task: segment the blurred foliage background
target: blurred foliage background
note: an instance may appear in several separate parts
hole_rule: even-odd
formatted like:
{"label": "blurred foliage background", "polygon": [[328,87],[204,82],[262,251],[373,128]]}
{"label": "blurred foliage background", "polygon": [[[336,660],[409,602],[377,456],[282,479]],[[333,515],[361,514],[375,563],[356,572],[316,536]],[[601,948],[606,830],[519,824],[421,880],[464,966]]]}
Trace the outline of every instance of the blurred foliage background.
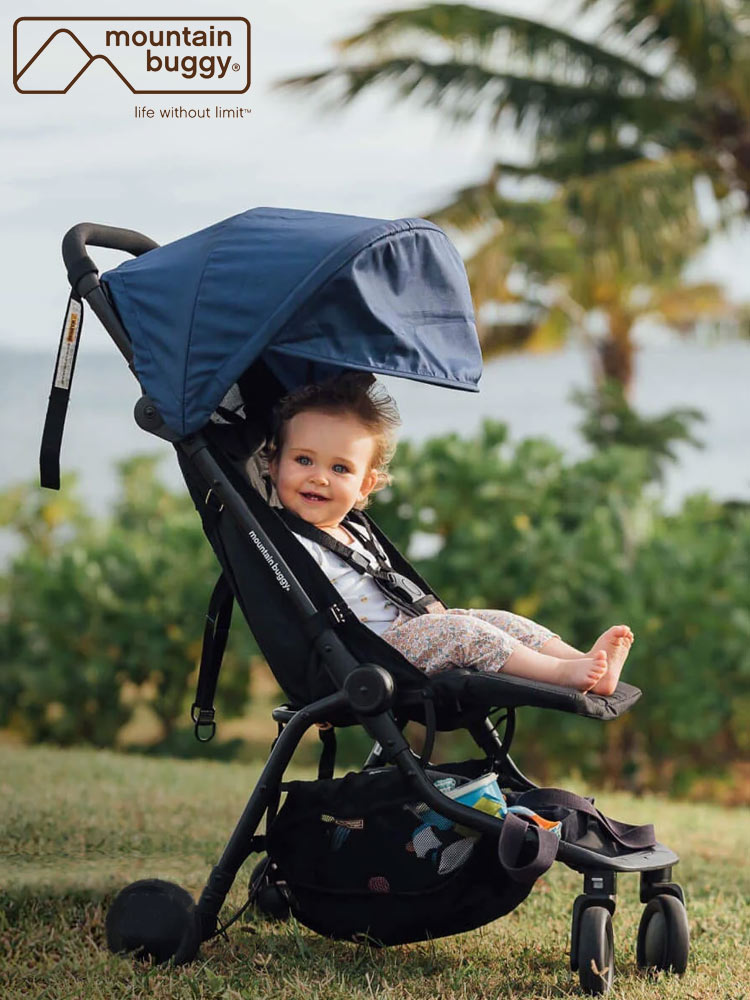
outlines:
{"label": "blurred foliage background", "polygon": [[[472,439],[449,434],[418,445],[402,441],[393,465],[394,483],[376,497],[372,515],[452,607],[504,607],[541,621],[584,650],[611,622],[628,621],[637,635],[625,677],[646,692],[635,711],[606,726],[560,713],[521,710],[520,763],[543,781],[577,770],[588,779],[637,790],[652,789],[747,802],[750,780],[750,616],[747,601],[747,567],[750,563],[750,509],[694,495],[674,514],[663,511],[658,483],[674,439],[690,438],[697,413],[681,411],[646,420],[635,415],[615,384],[604,414],[601,397],[583,398],[583,430],[591,444],[590,458],[572,463],[548,440],[528,439],[511,446],[505,425],[488,421]],[[3,524],[12,525],[21,545],[2,576],[0,726],[14,739],[113,746],[139,741],[136,720],[146,712],[152,721],[145,742],[162,753],[204,753],[188,726],[206,606],[217,567],[189,498],[171,493],[159,482],[153,458],[135,458],[121,465],[121,497],[109,521],[93,520],[76,498],[72,482],[58,495],[21,485],[0,498]],[[248,749],[230,725],[219,732],[236,738],[210,747],[219,757],[265,753],[271,737],[267,704],[282,697],[271,685],[248,630],[237,613],[219,685],[217,706],[224,719],[244,716],[269,739]],[[360,763],[368,747],[365,735],[352,730],[341,735],[341,762]],[[457,734],[446,738],[444,753],[471,752]]]}

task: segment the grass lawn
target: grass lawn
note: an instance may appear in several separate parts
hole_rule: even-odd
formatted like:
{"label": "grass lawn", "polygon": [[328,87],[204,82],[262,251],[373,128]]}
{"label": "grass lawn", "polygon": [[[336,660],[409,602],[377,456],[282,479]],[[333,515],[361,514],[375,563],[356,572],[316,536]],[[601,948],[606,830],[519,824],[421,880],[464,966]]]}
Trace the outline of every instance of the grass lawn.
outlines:
{"label": "grass lawn", "polygon": [[[157,876],[179,882],[197,896],[244,806],[258,769],[254,766],[152,759],[83,750],[0,747],[0,784],[3,806],[0,816],[0,998],[88,998],[188,998],[302,1000],[352,998],[537,998],[577,996],[577,979],[568,968],[569,920],[582,878],[557,864],[537,885],[528,900],[509,916],[475,932],[433,942],[379,950],[326,940],[291,922],[278,926],[259,920],[234,925],[227,942],[219,938],[205,945],[194,964],[179,969],[140,966],[106,951],[103,918],[114,892],[136,878]],[[617,976],[612,998],[688,998],[694,1000],[750,1000],[750,812],[601,793],[596,802],[613,817],[633,822],[655,822],[659,838],[682,855],[674,875],[686,890],[692,937],[691,963],[685,977],[643,978],[635,968],[635,941],[640,913],[637,876],[620,877],[615,930]],[[229,898],[235,908],[244,901],[244,868]]]}

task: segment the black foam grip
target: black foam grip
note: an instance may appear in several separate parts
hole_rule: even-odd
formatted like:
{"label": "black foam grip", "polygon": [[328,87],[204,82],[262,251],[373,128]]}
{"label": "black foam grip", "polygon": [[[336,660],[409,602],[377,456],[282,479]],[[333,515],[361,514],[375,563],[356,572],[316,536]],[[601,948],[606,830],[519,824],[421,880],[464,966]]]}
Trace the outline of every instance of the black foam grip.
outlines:
{"label": "black foam grip", "polygon": [[157,243],[141,233],[131,230],[91,223],[80,223],[69,230],[63,239],[62,248],[63,259],[67,269],[70,282],[73,287],[84,274],[99,271],[86,252],[86,246],[96,246],[123,251],[137,256],[158,247]]}

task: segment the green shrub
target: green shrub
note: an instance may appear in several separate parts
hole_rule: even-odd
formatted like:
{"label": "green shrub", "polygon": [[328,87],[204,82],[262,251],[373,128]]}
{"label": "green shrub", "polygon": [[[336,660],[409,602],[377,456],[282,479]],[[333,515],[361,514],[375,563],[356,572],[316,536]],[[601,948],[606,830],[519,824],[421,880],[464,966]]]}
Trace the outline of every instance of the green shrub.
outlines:
{"label": "green shrub", "polygon": [[[84,741],[99,746],[110,746],[139,703],[146,702],[160,721],[165,739],[189,709],[200,652],[207,601],[219,569],[189,499],[171,494],[156,478],[153,458],[137,458],[120,465],[121,494],[110,521],[97,523],[85,514],[69,482],[59,496],[30,487],[11,490],[2,499],[3,522],[13,524],[25,544],[2,580],[4,613],[0,642],[3,669],[0,679],[0,724],[11,725],[30,740],[50,740],[64,744]],[[237,630],[224,662],[216,705],[241,709],[247,697],[249,656],[258,651],[246,630]]]}

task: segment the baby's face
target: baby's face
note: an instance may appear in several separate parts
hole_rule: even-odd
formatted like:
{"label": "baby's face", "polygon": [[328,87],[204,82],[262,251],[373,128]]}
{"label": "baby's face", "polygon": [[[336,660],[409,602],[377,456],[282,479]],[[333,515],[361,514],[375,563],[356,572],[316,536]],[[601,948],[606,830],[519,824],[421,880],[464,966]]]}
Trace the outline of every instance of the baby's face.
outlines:
{"label": "baby's face", "polygon": [[298,414],[286,423],[284,444],[280,454],[271,463],[270,471],[282,505],[305,520],[324,530],[336,527],[357,501],[362,500],[370,493],[377,481],[377,472],[370,467],[375,443],[371,433],[352,415],[335,415],[309,411]]}

